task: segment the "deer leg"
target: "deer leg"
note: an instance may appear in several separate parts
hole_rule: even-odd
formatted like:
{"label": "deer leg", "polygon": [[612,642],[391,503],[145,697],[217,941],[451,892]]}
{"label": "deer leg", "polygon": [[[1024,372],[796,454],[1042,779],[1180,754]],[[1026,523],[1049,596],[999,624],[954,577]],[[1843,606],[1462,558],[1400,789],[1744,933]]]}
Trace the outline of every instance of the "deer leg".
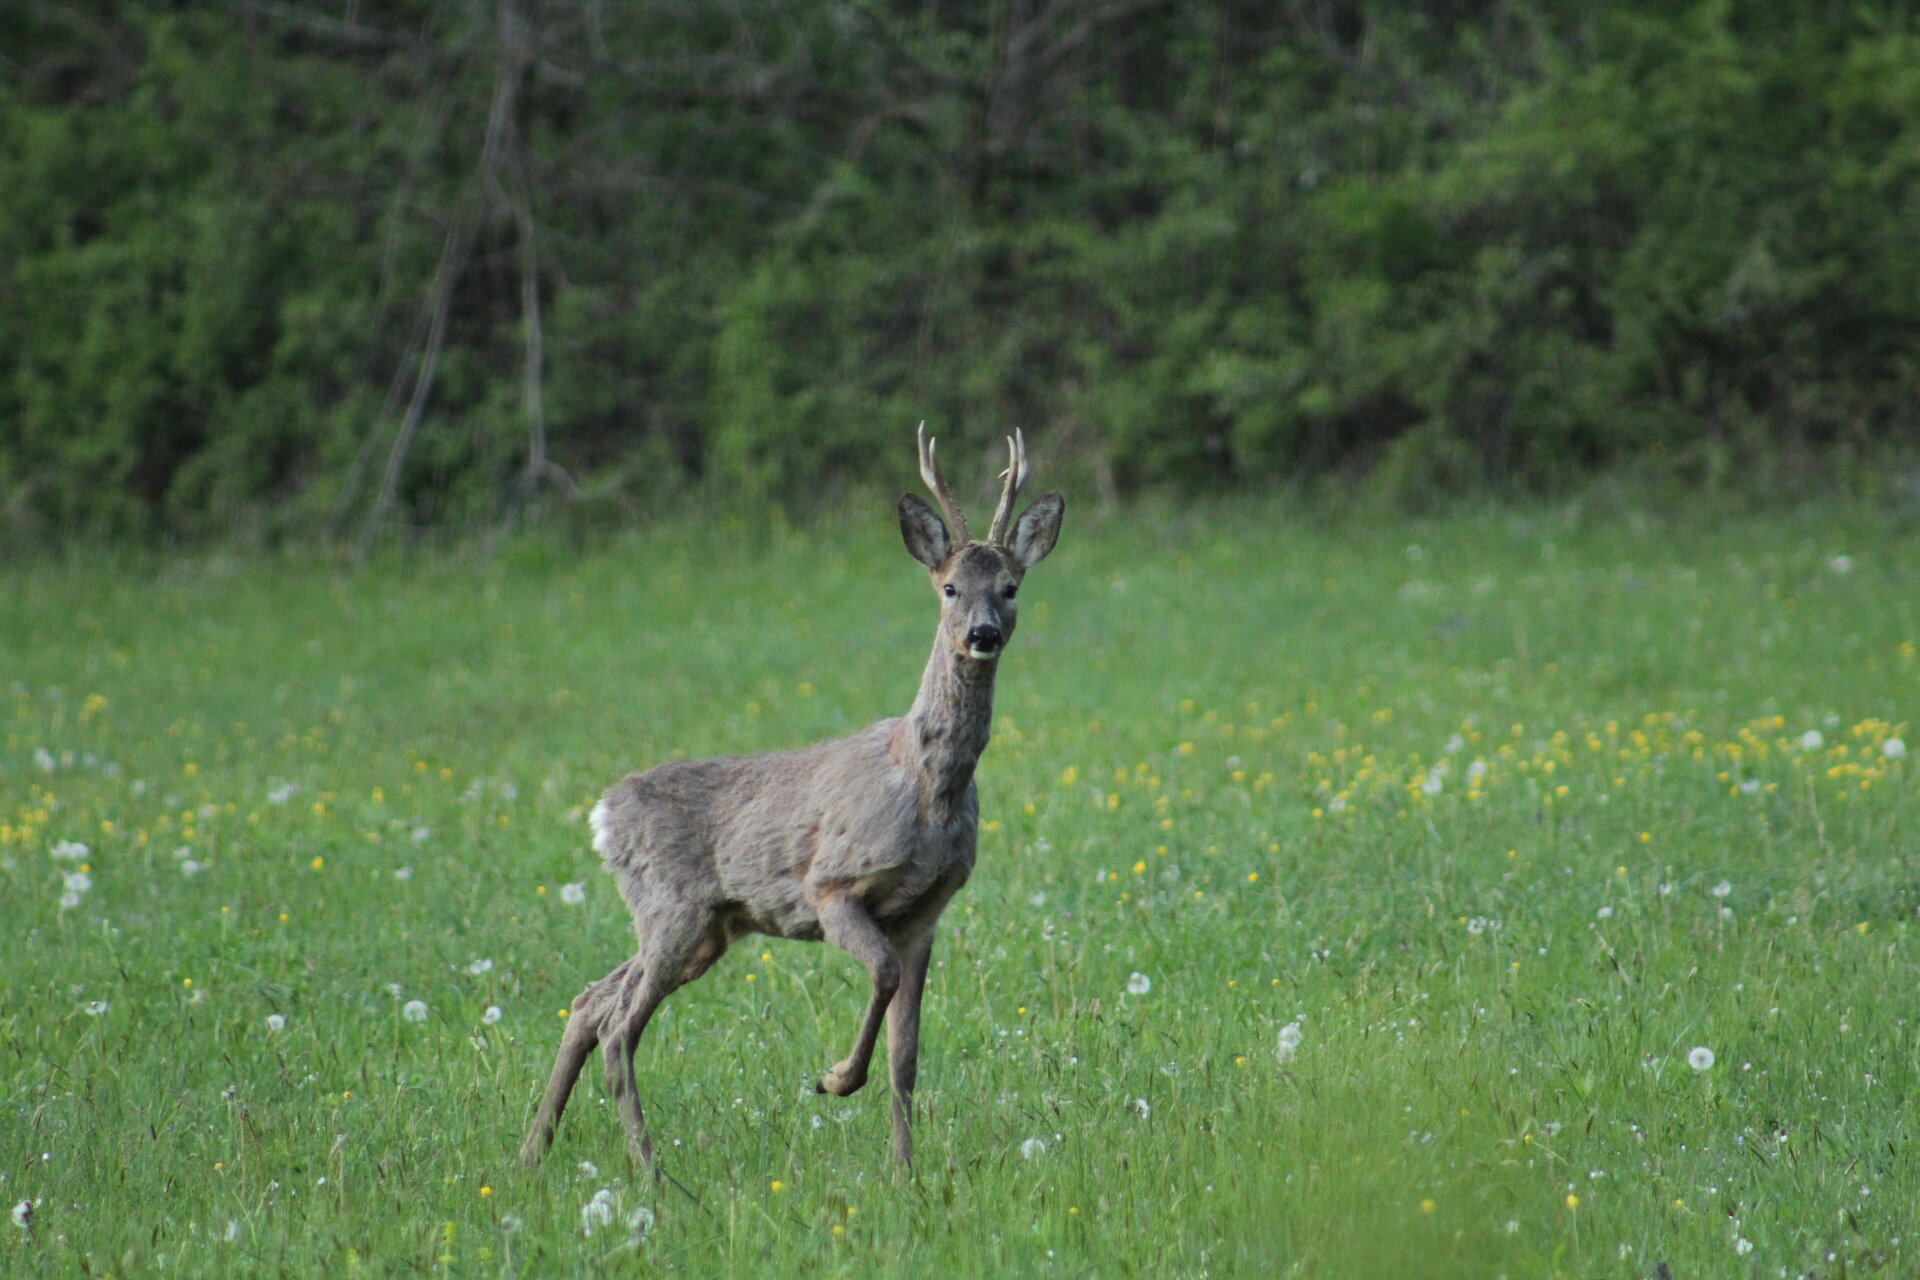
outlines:
{"label": "deer leg", "polygon": [[933,943],[933,934],[930,929],[924,937],[909,944],[900,984],[892,999],[887,1016],[889,1063],[892,1092],[892,1147],[895,1161],[903,1169],[911,1167],[913,1152],[911,1129],[912,1100],[917,1078],[920,1011]]}
{"label": "deer leg", "polygon": [[[654,944],[647,949],[645,970],[627,982],[627,988],[610,1014],[604,1040],[608,1084],[626,1128],[630,1154],[651,1169],[655,1158],[634,1078],[633,1055],[642,1034],[661,1002],[677,988],[698,978],[727,948],[727,935],[715,922],[703,922],[707,927],[699,931],[662,927],[654,935]],[[674,919],[670,924],[682,927],[700,920],[691,912],[683,919]]]}
{"label": "deer leg", "polygon": [[901,966],[893,947],[858,900],[841,894],[824,900],[817,909],[825,938],[849,953],[866,966],[874,986],[854,1044],[847,1057],[827,1072],[816,1085],[817,1091],[845,1097],[859,1089],[865,1082],[882,1019],[900,984]]}
{"label": "deer leg", "polygon": [[614,1009],[637,958],[621,964],[604,979],[587,987],[574,1001],[541,1107],[518,1156],[522,1164],[536,1166],[552,1141],[571,1092],[585,1062],[603,1036],[605,1018]]}

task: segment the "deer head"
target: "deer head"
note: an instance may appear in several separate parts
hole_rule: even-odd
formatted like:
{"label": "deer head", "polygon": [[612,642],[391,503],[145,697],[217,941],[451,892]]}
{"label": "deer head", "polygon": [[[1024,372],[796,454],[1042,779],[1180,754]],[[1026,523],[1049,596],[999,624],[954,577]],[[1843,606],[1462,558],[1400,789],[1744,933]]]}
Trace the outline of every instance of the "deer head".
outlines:
{"label": "deer head", "polygon": [[941,632],[961,657],[978,662],[995,661],[1013,634],[1017,614],[1016,595],[1024,573],[1054,549],[1064,512],[1064,499],[1058,491],[1046,493],[1009,526],[1013,504],[1028,475],[1023,435],[1018,429],[1009,439],[1010,457],[1002,492],[985,542],[974,540],[963,514],[939,471],[934,440],[926,436],[923,422],[917,435],[921,476],[945,513],[945,519],[920,497],[908,492],[898,502],[901,527],[907,550],[928,569],[942,605]]}

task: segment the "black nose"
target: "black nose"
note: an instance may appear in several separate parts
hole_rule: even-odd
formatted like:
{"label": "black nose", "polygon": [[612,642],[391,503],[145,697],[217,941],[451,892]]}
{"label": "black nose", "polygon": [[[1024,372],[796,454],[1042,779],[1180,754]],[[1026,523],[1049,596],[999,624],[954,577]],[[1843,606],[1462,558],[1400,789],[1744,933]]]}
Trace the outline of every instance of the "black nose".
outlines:
{"label": "black nose", "polygon": [[996,650],[1004,643],[1003,633],[996,627],[982,624],[970,629],[965,638],[970,649],[989,652]]}

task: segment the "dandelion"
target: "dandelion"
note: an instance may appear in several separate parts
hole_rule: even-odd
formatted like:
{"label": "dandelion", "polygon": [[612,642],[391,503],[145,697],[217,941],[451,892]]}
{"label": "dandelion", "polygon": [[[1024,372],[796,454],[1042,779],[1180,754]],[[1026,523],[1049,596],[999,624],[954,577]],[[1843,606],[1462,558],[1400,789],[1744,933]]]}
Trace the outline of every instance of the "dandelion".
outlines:
{"label": "dandelion", "polygon": [[584,1236],[592,1236],[596,1230],[611,1223],[614,1215],[613,1196],[611,1190],[603,1188],[595,1193],[593,1197],[583,1206],[581,1213],[581,1231]]}
{"label": "dandelion", "polygon": [[1717,898],[1725,898],[1731,893],[1732,887],[1730,881],[1723,879],[1712,887],[1711,894]]}
{"label": "dandelion", "polygon": [[63,840],[56,843],[49,852],[55,860],[75,861],[84,861],[90,856],[90,847],[83,843]]}
{"label": "dandelion", "polygon": [[1799,744],[1804,750],[1813,751],[1821,749],[1824,745],[1824,737],[1818,729],[1809,729],[1802,734],[1799,740]]}
{"label": "dandelion", "polygon": [[1736,1254],[1743,1256],[1752,1252],[1754,1246],[1751,1241],[1743,1237],[1736,1237],[1733,1248]]}
{"label": "dandelion", "polygon": [[61,895],[58,905],[64,910],[74,909],[81,905],[82,897],[78,892],[69,890]]}
{"label": "dandelion", "polygon": [[44,747],[35,747],[33,754],[33,759],[35,763],[43,772],[50,773],[54,772],[58,766],[58,762],[51,752]]}
{"label": "dandelion", "polygon": [[1710,1048],[1703,1046],[1699,1046],[1690,1050],[1687,1057],[1688,1065],[1696,1071],[1706,1071],[1712,1068],[1716,1060],[1714,1052]]}
{"label": "dandelion", "polygon": [[632,1240],[638,1242],[645,1239],[656,1224],[656,1215],[650,1207],[642,1205],[636,1207],[626,1215],[625,1225]]}
{"label": "dandelion", "polygon": [[482,1016],[482,1022],[487,1025],[496,1025],[503,1019],[503,1013],[499,1005],[487,1006]]}
{"label": "dandelion", "polygon": [[780,1180],[776,1179],[770,1181],[769,1186],[770,1192],[777,1194],[782,1193],[786,1190],[786,1184]]}
{"label": "dandelion", "polygon": [[599,1172],[598,1167],[591,1160],[581,1160],[579,1170],[582,1176],[590,1180],[596,1178]]}
{"label": "dandelion", "polygon": [[1844,553],[1829,557],[1828,566],[1835,574],[1843,576],[1850,573],[1855,566],[1852,558]]}
{"label": "dandelion", "polygon": [[1287,1062],[1296,1054],[1303,1039],[1302,1029],[1296,1021],[1282,1027],[1278,1034],[1276,1054],[1280,1062]]}
{"label": "dandelion", "polygon": [[1151,1108],[1147,1099],[1137,1097],[1132,1104],[1132,1109],[1141,1120],[1149,1117]]}
{"label": "dandelion", "polygon": [[562,886],[560,890],[561,901],[571,905],[577,905],[584,902],[586,895],[584,887],[581,883],[569,883]]}
{"label": "dandelion", "polygon": [[1611,906],[1601,906],[1596,913],[1596,917],[1600,919],[1606,919],[1611,918],[1613,914],[1613,910]]}
{"label": "dandelion", "polygon": [[494,964],[493,960],[488,958],[474,960],[466,967],[466,971],[469,975],[478,976],[493,970]]}
{"label": "dandelion", "polygon": [[286,804],[298,790],[297,785],[290,783],[283,783],[270,789],[266,796],[269,804],[278,806]]}
{"label": "dandelion", "polygon": [[193,859],[188,859],[180,862],[180,869],[183,875],[189,878],[196,876],[205,870],[207,864]]}
{"label": "dandelion", "polygon": [[424,1022],[428,1015],[428,1007],[424,1001],[415,999],[406,1002],[402,1008],[402,1015],[405,1020],[412,1022]]}
{"label": "dandelion", "polygon": [[83,894],[89,891],[93,886],[93,879],[85,871],[76,871],[67,874],[64,879],[64,887],[67,892],[73,894]]}
{"label": "dandelion", "polygon": [[286,1021],[283,1015],[276,1013],[267,1016],[265,1020],[267,1028],[270,1033],[278,1033],[284,1030]]}
{"label": "dandelion", "polygon": [[90,1002],[84,1006],[84,1010],[88,1015],[97,1017],[106,1013],[109,1007],[107,1002],[98,1000]]}
{"label": "dandelion", "polygon": [[16,1227],[24,1231],[30,1231],[34,1207],[31,1201],[23,1199],[12,1207],[11,1214],[11,1220]]}
{"label": "dandelion", "polygon": [[394,871],[393,878],[400,881],[407,881],[411,879],[413,875],[413,869],[409,866],[402,866]]}
{"label": "dandelion", "polygon": [[414,827],[410,834],[410,839],[417,844],[426,842],[431,836],[431,831],[429,827],[423,825]]}
{"label": "dandelion", "polygon": [[1045,1154],[1048,1148],[1046,1142],[1042,1139],[1034,1137],[1023,1141],[1019,1147],[1019,1151],[1023,1159],[1032,1160]]}
{"label": "dandelion", "polygon": [[1906,754],[1906,746],[1903,740],[1897,737],[1890,737],[1883,742],[1881,750],[1884,757],[1889,760],[1902,760]]}
{"label": "dandelion", "polygon": [[1146,974],[1139,972],[1134,972],[1129,977],[1126,989],[1128,994],[1135,995],[1144,995],[1151,991],[1152,981]]}

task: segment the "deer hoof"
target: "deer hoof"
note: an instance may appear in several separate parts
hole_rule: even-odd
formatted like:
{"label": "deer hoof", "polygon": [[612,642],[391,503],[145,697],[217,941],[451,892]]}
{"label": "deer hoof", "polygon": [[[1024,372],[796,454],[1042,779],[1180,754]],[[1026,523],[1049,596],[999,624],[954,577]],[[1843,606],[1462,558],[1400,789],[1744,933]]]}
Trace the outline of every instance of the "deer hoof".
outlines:
{"label": "deer hoof", "polygon": [[865,1084],[864,1075],[858,1076],[837,1066],[820,1078],[816,1085],[816,1092],[842,1097],[850,1096]]}

